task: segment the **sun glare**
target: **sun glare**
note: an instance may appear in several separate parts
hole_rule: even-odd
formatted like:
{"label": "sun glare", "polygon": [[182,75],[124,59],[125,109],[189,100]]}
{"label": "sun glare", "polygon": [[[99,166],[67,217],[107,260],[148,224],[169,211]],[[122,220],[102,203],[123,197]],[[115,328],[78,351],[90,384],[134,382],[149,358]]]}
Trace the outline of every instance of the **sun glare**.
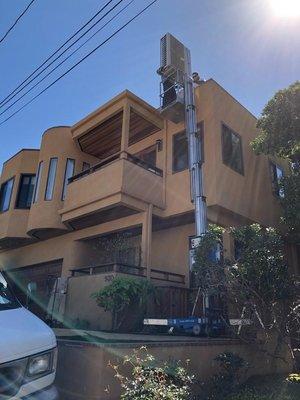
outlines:
{"label": "sun glare", "polygon": [[275,14],[279,17],[287,18],[298,17],[300,16],[300,0],[270,0],[270,2]]}

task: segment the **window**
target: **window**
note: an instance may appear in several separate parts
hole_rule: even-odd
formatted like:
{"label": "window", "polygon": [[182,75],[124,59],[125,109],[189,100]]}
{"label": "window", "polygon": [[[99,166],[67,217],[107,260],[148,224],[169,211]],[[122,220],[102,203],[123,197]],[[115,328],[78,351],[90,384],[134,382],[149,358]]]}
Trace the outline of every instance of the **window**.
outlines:
{"label": "window", "polygon": [[284,175],[283,173],[283,169],[276,164],[272,162],[270,162],[271,175],[273,191],[275,195],[281,198],[285,197],[284,196],[284,193],[283,188],[280,187],[280,182]]}
{"label": "window", "polygon": [[62,200],[65,200],[67,186],[68,184],[68,180],[73,176],[74,172],[75,164],[75,160],[73,159],[69,159],[68,157],[66,165],[64,181],[63,185]]}
{"label": "window", "polygon": [[137,157],[151,166],[156,166],[156,145],[154,145],[143,150],[135,155]]}
{"label": "window", "polygon": [[25,209],[30,208],[32,201],[34,189],[35,181],[35,175],[31,174],[22,174],[21,176],[18,193],[16,205],[16,208]]}
{"label": "window", "polygon": [[10,179],[1,185],[0,194],[0,211],[3,212],[7,211],[9,209],[12,193],[14,181],[14,178],[12,178]]}
{"label": "window", "polygon": [[46,201],[52,200],[56,173],[58,159],[56,158],[51,158],[50,160],[48,173],[46,189],[45,194],[45,200],[48,200]]}
{"label": "window", "polygon": [[188,168],[188,142],[187,137],[185,131],[180,133],[173,135],[173,172],[177,172],[182,171]]}
{"label": "window", "polygon": [[90,164],[86,162],[83,162],[82,171],[83,172],[90,169]]}
{"label": "window", "polygon": [[33,199],[33,203],[37,202],[39,189],[40,185],[41,176],[43,167],[43,162],[42,160],[39,164],[36,178],[34,190]]}
{"label": "window", "polygon": [[242,150],[241,137],[230,129],[230,128],[223,124],[222,125],[222,149],[223,163],[242,175],[244,173],[243,162]]}
{"label": "window", "polygon": [[[173,173],[183,171],[189,167],[188,148],[188,140],[185,131],[177,134],[173,135]],[[200,159],[204,160],[204,123],[202,120],[197,126],[197,133],[200,137],[201,143],[201,149],[201,155]]]}

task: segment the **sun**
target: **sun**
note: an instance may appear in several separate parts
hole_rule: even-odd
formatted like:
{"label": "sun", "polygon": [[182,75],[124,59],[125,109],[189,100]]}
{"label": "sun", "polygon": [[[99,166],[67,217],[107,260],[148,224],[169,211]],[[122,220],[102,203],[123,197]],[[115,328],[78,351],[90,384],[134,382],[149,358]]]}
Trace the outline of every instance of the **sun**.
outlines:
{"label": "sun", "polygon": [[278,17],[289,18],[299,17],[300,15],[300,0],[270,0],[270,3],[274,11],[274,12]]}

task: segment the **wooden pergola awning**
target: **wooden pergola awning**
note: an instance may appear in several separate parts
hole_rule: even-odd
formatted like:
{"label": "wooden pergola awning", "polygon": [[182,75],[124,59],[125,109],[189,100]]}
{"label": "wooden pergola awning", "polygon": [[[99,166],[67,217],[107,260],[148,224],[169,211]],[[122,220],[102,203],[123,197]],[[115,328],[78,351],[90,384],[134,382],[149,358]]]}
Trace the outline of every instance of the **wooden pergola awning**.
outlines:
{"label": "wooden pergola awning", "polygon": [[[159,112],[129,91],[125,91],[109,102],[72,127],[73,139],[77,141],[82,151],[102,159],[119,152],[123,150],[127,151],[127,147],[162,129],[164,124]],[[122,143],[124,148],[122,150]]]}

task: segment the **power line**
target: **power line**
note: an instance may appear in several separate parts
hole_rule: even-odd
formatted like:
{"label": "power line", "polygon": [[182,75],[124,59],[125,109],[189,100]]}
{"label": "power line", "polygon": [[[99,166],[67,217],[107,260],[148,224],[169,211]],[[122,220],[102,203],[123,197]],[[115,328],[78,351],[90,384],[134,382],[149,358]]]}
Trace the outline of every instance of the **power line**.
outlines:
{"label": "power line", "polygon": [[60,47],[45,60],[29,75],[9,94],[2,100],[0,101],[0,105],[1,105],[19,89],[25,83],[38,71],[54,56],[68,43],[79,33],[97,17],[113,0],[110,0],[97,12],[81,27],[64,42]]}
{"label": "power line", "polygon": [[2,43],[13,29],[24,15],[29,9],[31,6],[36,0],[32,0],[23,11],[17,18],[10,28],[9,28],[0,40],[0,44]]}
{"label": "power line", "polygon": [[26,103],[7,118],[0,122],[0,127],[9,120],[30,104],[59,81],[74,69],[89,57],[105,44],[111,40],[115,36],[127,27],[127,26],[141,15],[155,3],[159,0],[154,0],[136,14],[118,29],[106,39],[102,42],[86,55],[56,79]]}
{"label": "power line", "polygon": [[[65,53],[72,47],[83,37],[95,26],[100,22],[117,7],[120,3],[125,0],[120,0],[98,20],[85,32],[69,46],[53,60],[45,67],[35,76],[30,80],[9,99],[5,101],[1,106],[0,104],[0,110],[5,105],[10,102],[15,98],[17,94],[21,92],[29,85],[34,81],[46,70]],[[0,116],[2,115],[17,103],[37,86],[66,61],[94,36],[101,30],[106,26],[122,11],[128,7],[125,7],[112,18],[103,26],[98,30],[88,39],[80,46],[74,51],[65,58],[57,65],[52,69],[41,79],[29,89],[15,100],[15,101],[3,110],[0,114]],[[132,0],[128,5],[132,4]]]}

